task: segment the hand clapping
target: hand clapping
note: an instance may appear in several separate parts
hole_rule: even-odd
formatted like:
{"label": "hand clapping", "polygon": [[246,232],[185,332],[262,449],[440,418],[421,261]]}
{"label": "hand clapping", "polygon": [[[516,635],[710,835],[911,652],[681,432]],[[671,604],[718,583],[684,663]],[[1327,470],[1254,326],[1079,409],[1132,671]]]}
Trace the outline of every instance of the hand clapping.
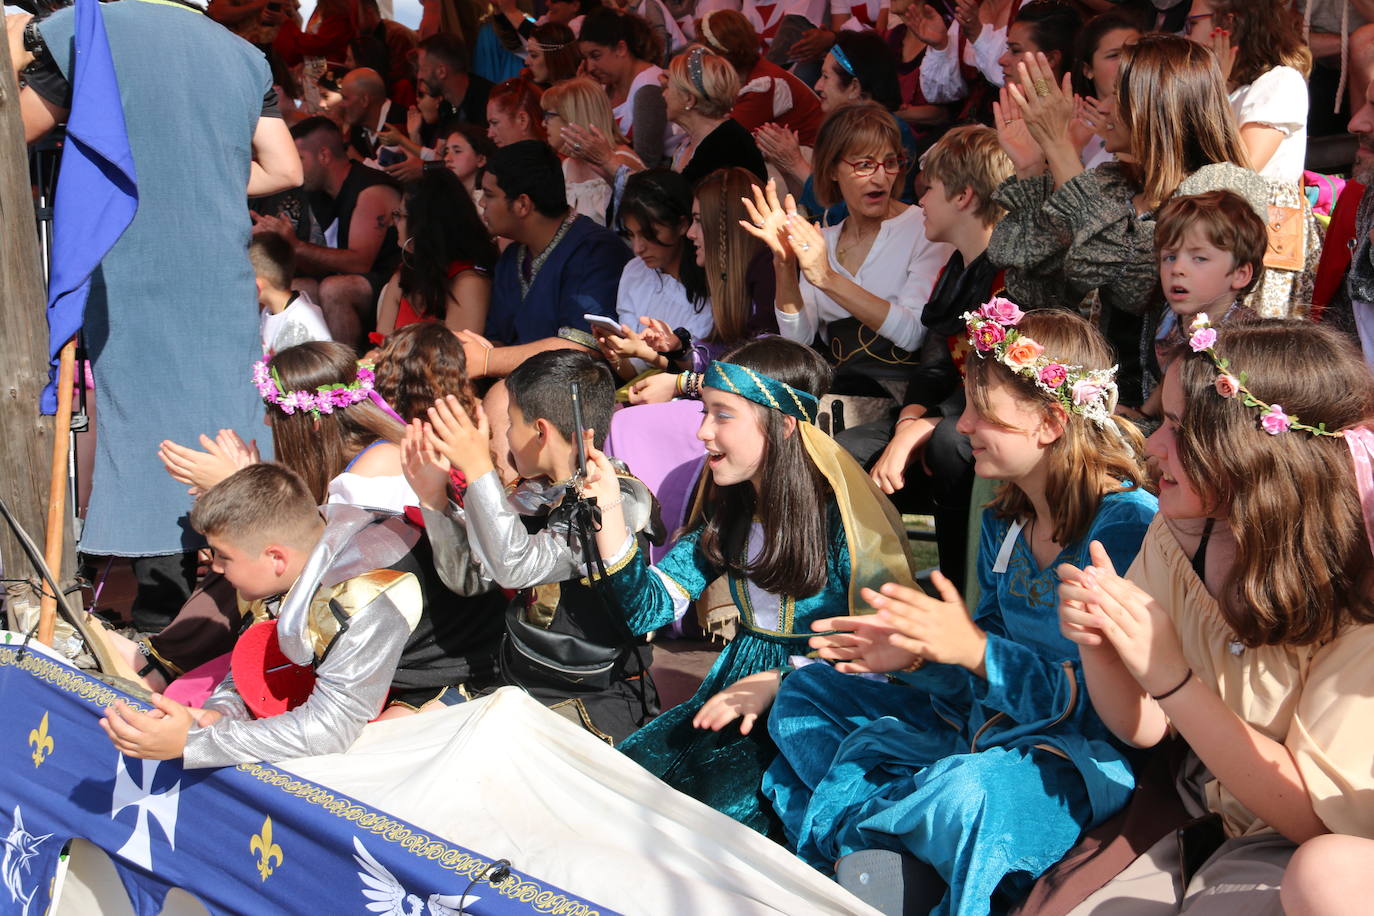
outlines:
{"label": "hand clapping", "polygon": [[1123,665],[1147,693],[1156,694],[1166,691],[1181,679],[1189,667],[1172,621],[1162,607],[1147,593],[1131,582],[1118,576],[1106,550],[1095,540],[1090,546],[1092,565],[1082,571],[1070,564],[1062,564],[1058,570],[1061,581],[1059,588],[1061,631],[1065,637],[1089,649],[1105,648],[1115,652]]}
{"label": "hand clapping", "polygon": [[426,438],[431,448],[464,474],[469,482],[476,480],[494,468],[490,452],[490,435],[488,421],[480,405],[476,409],[475,421],[469,417],[456,397],[451,395],[437,401],[428,411],[429,422],[425,428]]}

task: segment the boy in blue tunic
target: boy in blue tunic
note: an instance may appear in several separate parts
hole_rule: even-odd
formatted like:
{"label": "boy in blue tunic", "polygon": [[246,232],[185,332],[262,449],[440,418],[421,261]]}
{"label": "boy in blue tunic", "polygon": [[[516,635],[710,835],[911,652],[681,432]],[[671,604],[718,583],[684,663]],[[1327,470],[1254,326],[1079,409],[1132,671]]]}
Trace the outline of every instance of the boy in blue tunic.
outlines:
{"label": "boy in blue tunic", "polygon": [[[1138,486],[1146,474],[1137,457],[1140,434],[1111,415],[1115,392],[1109,348],[1090,324],[1065,311],[1023,313],[1008,301],[995,299],[967,317],[976,358],[969,358],[968,405],[958,426],[971,440],[978,475],[1005,481],[983,520],[978,569],[982,597],[972,618],[948,580],[935,574],[940,600],[891,583],[866,596],[878,615],[816,621],[811,645],[839,665],[812,664],[784,680],[768,725],[780,752],[763,783],[795,848],[808,862],[827,871],[847,853],[874,848],[908,852],[929,865],[948,887],[934,912],[964,916],[1005,910],[1090,827],[1118,811],[1134,786],[1126,755],[1089,706],[1075,647],[1058,632],[1055,567],[1066,558],[1086,555],[1091,540],[1101,541],[1117,562],[1130,562],[1156,509],[1156,499]],[[890,682],[850,677],[848,673],[889,673]]]}

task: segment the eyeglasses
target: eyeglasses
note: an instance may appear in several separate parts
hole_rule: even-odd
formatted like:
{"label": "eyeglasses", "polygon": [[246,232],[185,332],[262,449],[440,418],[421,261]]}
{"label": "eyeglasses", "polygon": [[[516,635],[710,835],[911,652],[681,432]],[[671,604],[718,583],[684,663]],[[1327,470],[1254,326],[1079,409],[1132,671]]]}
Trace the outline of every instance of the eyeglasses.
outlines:
{"label": "eyeglasses", "polygon": [[856,178],[866,178],[875,174],[880,168],[889,175],[894,175],[900,172],[907,164],[907,157],[900,155],[892,155],[880,161],[872,158],[864,158],[856,160],[841,159],[844,163],[850,166]]}
{"label": "eyeglasses", "polygon": [[1183,31],[1184,33],[1191,32],[1195,24],[1204,20],[1213,18],[1215,14],[1210,12],[1198,14],[1185,18]]}

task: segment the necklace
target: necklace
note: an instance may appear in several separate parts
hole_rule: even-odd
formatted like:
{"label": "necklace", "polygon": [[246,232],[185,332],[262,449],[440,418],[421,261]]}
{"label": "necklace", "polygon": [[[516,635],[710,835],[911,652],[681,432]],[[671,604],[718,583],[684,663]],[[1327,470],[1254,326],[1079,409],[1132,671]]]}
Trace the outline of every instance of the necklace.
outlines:
{"label": "necklace", "polygon": [[[538,274],[551,254],[570,228],[576,216],[576,211],[570,211],[554,235],[539,255],[533,258],[529,266],[529,275],[527,280],[523,268],[518,272],[522,302],[528,295]],[[522,266],[529,255],[527,246],[521,243],[519,253],[518,261]]]}
{"label": "necklace", "polygon": [[879,222],[877,228],[872,232],[866,235],[862,234],[859,230],[855,229],[854,237],[849,240],[847,245],[837,245],[836,255],[837,259],[842,259],[851,251],[865,242],[871,242],[876,236],[881,229],[882,223]]}

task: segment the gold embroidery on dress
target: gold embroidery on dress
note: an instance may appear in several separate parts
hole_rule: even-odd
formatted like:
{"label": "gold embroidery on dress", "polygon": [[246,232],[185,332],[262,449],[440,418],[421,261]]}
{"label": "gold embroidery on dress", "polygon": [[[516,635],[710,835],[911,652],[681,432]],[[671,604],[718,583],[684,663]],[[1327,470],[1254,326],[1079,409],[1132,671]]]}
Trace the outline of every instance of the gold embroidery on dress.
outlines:
{"label": "gold embroidery on dress", "polygon": [[[853,351],[846,351],[838,338],[832,337],[830,343],[830,349],[837,363],[841,365],[861,354],[867,354],[877,361],[889,365],[909,365],[913,354],[889,342],[891,353],[897,358],[887,359],[870,349],[870,345],[880,341],[887,341],[879,334],[860,323],[855,335],[859,345]],[[870,335],[865,339],[865,331]]]}

